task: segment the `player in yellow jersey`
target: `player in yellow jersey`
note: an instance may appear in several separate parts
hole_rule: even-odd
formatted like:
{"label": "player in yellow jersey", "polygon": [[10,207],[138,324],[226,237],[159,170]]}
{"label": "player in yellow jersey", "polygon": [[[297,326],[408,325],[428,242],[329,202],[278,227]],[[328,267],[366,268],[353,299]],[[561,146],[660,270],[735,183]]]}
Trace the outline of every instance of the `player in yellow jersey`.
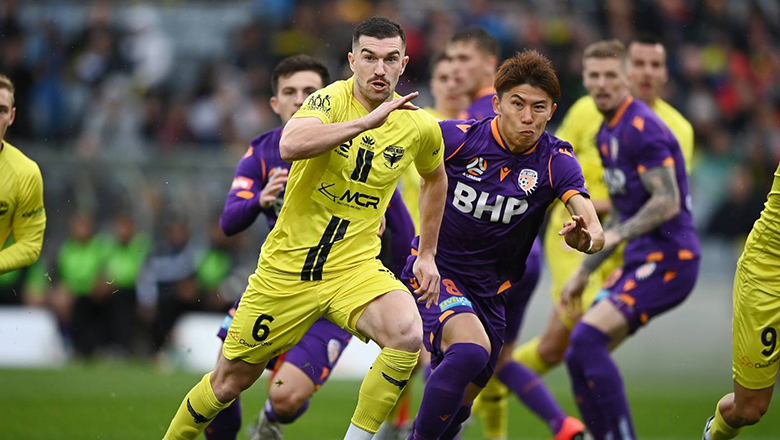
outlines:
{"label": "player in yellow jersey", "polygon": [[723,397],[716,406],[715,415],[706,422],[703,440],[724,440],[736,437],[743,426],[757,424],[767,411],[772,396],[780,365],[780,348],[777,343],[780,330],[780,169],[779,165],[763,211],[750,232],[742,255],[737,264],[733,294],[734,315],[733,320],[733,348],[732,363],[734,392]]}
{"label": "player in yellow jersey", "polygon": [[401,97],[393,91],[409,59],[405,54],[405,35],[399,25],[387,19],[374,16],[356,26],[348,59],[354,76],[311,94],[286,126],[280,142],[281,159],[293,162],[279,219],[262,247],[258,264],[228,332],[222,355],[213,373],[209,373],[184,398],[166,434],[165,439],[194,439],[215,415],[258,378],[269,359],[292,347],[321,315],[364,340],[373,340],[383,349],[362,383],[355,412],[345,438],[351,440],[372,438],[406,384],[417,361],[422,338],[422,322],[411,293],[376,258],[381,244],[376,232],[403,170],[414,163],[422,178],[420,197],[421,245],[414,271],[421,287],[414,292],[429,306],[438,300],[440,278],[434,260],[447,185],[446,174],[442,165],[443,139],[436,119],[410,103],[417,92]]}
{"label": "player in yellow jersey", "polygon": [[[527,342],[515,350],[513,357],[541,375],[561,362],[568,347],[569,335],[574,323],[559,306],[561,289],[584,258],[579,253],[561,245],[556,234],[562,223],[568,220],[568,211],[559,203],[553,208],[545,235],[545,252],[553,280],[551,290],[554,307],[545,333],[540,337]],[[646,102],[670,129],[677,139],[686,162],[686,171],[690,175],[694,144],[694,135],[692,126],[679,112],[658,96],[668,79],[665,48],[654,36],[644,35],[631,42],[628,48],[628,76],[632,95]],[[602,180],[603,170],[594,139],[604,118],[589,95],[579,99],[569,110],[555,136],[571,143],[582,166],[583,172],[594,206],[599,214],[606,214],[610,206],[607,190]],[[582,299],[584,310],[592,303],[606,278],[613,270],[622,264],[622,252],[615,252],[590,278]]]}
{"label": "player in yellow jersey", "polygon": [[[27,157],[18,149],[4,140],[7,129],[13,123],[16,113],[13,84],[5,75],[0,75],[0,275],[33,264],[38,258],[41,251],[46,221],[43,199],[43,184],[40,170],[36,163]],[[9,238],[13,232],[13,243]]]}

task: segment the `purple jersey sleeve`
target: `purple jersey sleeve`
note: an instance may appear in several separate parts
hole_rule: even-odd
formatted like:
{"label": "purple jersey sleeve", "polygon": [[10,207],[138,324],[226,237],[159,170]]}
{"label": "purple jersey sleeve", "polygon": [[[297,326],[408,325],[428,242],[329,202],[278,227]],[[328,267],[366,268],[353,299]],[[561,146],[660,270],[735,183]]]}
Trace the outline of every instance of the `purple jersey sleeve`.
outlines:
{"label": "purple jersey sleeve", "polygon": [[445,146],[444,160],[447,161],[458,153],[462,153],[462,149],[467,138],[467,134],[471,128],[478,121],[472,120],[446,120],[438,122],[441,128]]}
{"label": "purple jersey sleeve", "polygon": [[631,126],[627,131],[628,141],[630,145],[638,146],[632,150],[636,164],[640,173],[648,169],[663,166],[669,166],[674,165],[674,159],[672,158],[670,145],[674,140],[671,133],[667,127],[659,125],[654,119],[645,119],[640,116],[635,116],[631,122]]}
{"label": "purple jersey sleeve", "polygon": [[551,184],[557,197],[565,203],[572,196],[576,194],[581,194],[589,198],[589,194],[585,188],[585,184],[581,168],[573,153],[571,146],[567,143],[562,143],[551,153],[549,161],[549,176]]}
{"label": "purple jersey sleeve", "polygon": [[230,190],[228,194],[224,208],[220,218],[220,225],[223,231],[228,237],[248,228],[262,211],[259,202],[260,194],[266,183],[266,174],[261,160],[253,153],[254,147],[250,147],[244,157],[239,161]]}

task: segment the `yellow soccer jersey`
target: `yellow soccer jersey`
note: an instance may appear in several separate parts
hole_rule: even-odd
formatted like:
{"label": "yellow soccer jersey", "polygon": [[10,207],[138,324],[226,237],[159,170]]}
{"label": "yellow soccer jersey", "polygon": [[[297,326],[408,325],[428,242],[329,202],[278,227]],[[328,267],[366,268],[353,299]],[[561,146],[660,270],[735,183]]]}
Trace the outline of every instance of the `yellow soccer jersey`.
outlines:
{"label": "yellow soccer jersey", "polygon": [[[402,174],[412,162],[421,175],[434,171],[442,161],[444,145],[440,128],[435,118],[423,111],[398,110],[391,113],[385,123],[378,128],[367,131],[319,156],[293,163],[286,189],[285,201],[276,224],[262,247],[258,270],[266,273],[295,276],[304,281],[328,279],[328,274],[350,269],[379,254],[380,240],[377,236],[382,216]],[[345,81],[338,81],[309,96],[293,118],[314,117],[327,124],[351,121],[367,115],[368,111],[353,97],[353,77]]]}
{"label": "yellow soccer jersey", "polygon": [[0,274],[32,264],[37,260],[41,250],[46,220],[43,202],[43,186],[41,173],[36,163],[27,157],[19,150],[7,142],[3,142],[0,152],[0,245],[7,242],[11,233],[13,233],[14,243],[0,251]]}
{"label": "yellow soccer jersey", "polygon": [[690,175],[692,167],[694,144],[694,133],[692,125],[673,107],[666,102],[659,98],[655,102],[652,109],[669,128],[677,139],[686,163],[686,173]]}
{"label": "yellow soccer jersey", "polygon": [[775,172],[773,184],[760,217],[755,223],[747,239],[744,251],[739,261],[739,267],[748,280],[762,286],[764,291],[780,297],[780,164]]}

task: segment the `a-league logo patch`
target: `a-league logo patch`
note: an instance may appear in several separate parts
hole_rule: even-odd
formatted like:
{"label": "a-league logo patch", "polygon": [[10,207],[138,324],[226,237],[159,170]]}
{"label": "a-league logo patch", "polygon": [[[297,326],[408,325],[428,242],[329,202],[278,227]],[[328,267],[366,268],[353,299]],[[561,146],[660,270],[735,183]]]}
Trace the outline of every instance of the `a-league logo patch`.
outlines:
{"label": "a-league logo patch", "polygon": [[646,279],[651,276],[654,272],[656,268],[656,262],[649,262],[644,264],[636,269],[635,274],[637,279],[642,280]]}
{"label": "a-league logo patch", "polygon": [[329,364],[332,365],[336,362],[337,358],[338,358],[342,348],[341,346],[341,342],[336,339],[330,339],[327,346],[327,351]]}
{"label": "a-league logo patch", "polygon": [[481,181],[481,177],[487,169],[488,163],[484,158],[477,156],[479,157],[475,157],[469,161],[466,167],[466,172],[462,175],[476,181]]}
{"label": "a-league logo patch", "polygon": [[392,145],[385,148],[383,152],[383,156],[386,162],[385,166],[390,169],[394,169],[398,168],[400,162],[404,155],[405,149],[400,146],[394,146]]}
{"label": "a-league logo patch", "polygon": [[518,177],[518,184],[520,189],[524,191],[526,195],[530,195],[536,188],[538,183],[538,174],[535,170],[529,169],[524,169],[519,172]]}

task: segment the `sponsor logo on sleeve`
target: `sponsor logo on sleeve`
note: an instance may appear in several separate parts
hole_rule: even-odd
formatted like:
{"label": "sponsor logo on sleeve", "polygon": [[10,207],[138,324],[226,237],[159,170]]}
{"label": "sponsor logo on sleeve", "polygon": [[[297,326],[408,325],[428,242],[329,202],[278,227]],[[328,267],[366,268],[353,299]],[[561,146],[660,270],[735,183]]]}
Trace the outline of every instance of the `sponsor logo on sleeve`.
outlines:
{"label": "sponsor logo on sleeve", "polygon": [[42,215],[44,211],[44,207],[40,206],[32,210],[22,213],[22,218],[28,218],[37,217]]}
{"label": "sponsor logo on sleeve", "polygon": [[235,189],[250,190],[253,184],[253,179],[248,178],[243,176],[237,176],[232,180],[231,190]]}
{"label": "sponsor logo on sleeve", "polygon": [[310,97],[305,109],[311,111],[317,111],[329,115],[331,108],[331,99],[330,95],[319,93],[311,97]]}

